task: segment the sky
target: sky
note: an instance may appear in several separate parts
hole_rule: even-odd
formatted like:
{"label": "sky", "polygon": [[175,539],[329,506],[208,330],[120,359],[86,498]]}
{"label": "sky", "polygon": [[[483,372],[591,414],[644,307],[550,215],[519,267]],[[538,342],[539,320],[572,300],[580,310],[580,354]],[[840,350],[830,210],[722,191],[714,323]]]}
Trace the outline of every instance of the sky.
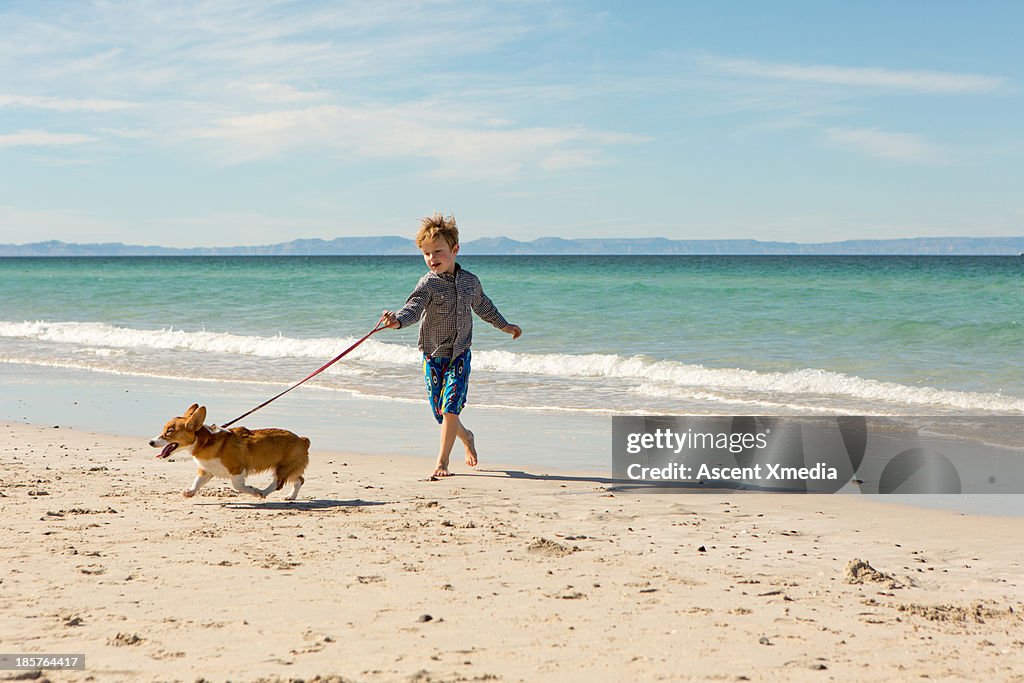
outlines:
{"label": "sky", "polygon": [[1024,2],[901,1],[897,2],[694,1],[570,2],[424,0],[419,2],[209,1],[0,1],[0,244],[52,240],[192,247],[268,244],[300,239],[414,234],[420,217],[438,211],[455,214],[465,240],[486,237],[749,239],[809,242],[899,237],[1024,235],[1024,40]]}

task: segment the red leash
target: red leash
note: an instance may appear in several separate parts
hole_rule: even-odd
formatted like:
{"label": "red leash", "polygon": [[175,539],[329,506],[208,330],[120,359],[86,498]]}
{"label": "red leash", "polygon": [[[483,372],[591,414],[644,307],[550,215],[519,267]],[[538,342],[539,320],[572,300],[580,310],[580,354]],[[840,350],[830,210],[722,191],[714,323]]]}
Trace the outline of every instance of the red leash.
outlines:
{"label": "red leash", "polygon": [[262,408],[319,374],[341,359],[377,332],[387,327],[381,325],[379,320],[377,325],[374,329],[337,356],[300,381],[294,384],[285,390],[231,421],[223,424],[220,428],[226,428]]}

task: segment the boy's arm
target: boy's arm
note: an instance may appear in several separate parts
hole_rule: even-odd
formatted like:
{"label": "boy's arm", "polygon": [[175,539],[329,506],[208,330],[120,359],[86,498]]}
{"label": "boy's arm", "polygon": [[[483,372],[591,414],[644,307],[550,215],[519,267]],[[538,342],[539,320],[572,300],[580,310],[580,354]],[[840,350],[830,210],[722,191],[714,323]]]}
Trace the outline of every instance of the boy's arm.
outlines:
{"label": "boy's arm", "polygon": [[483,291],[482,287],[478,282],[473,300],[472,307],[474,311],[481,319],[499,329],[504,331],[509,325],[508,321],[502,316],[493,302]]}
{"label": "boy's arm", "polygon": [[[421,281],[407,299],[406,304],[398,311],[388,316],[388,321],[392,318],[397,322],[396,329],[403,328],[419,321],[427,304],[430,302],[431,295]],[[391,312],[385,311],[386,316]]]}

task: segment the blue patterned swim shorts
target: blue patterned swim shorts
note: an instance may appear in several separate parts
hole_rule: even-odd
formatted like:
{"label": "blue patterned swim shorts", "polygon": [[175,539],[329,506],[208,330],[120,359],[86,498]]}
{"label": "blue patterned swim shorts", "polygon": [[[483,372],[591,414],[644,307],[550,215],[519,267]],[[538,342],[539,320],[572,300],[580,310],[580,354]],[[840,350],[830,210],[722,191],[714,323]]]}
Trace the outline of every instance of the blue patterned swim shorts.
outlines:
{"label": "blue patterned swim shorts", "polygon": [[424,355],[423,366],[425,383],[430,399],[430,404],[434,417],[438,423],[442,423],[444,413],[459,414],[466,403],[470,370],[471,353],[468,349],[453,360],[446,358],[436,358]]}

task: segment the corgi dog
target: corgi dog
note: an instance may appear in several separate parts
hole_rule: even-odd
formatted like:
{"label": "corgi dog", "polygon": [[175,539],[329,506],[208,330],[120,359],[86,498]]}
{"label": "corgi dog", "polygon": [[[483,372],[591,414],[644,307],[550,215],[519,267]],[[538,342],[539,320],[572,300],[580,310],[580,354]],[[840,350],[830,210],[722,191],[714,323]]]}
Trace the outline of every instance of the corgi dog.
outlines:
{"label": "corgi dog", "polygon": [[[291,493],[284,499],[293,501],[304,481],[303,474],[309,460],[308,455],[310,440],[283,429],[265,429],[251,430],[241,427],[226,430],[213,425],[203,425],[207,412],[206,408],[193,403],[182,416],[168,421],[160,435],[148,442],[150,446],[162,449],[156,458],[163,459],[180,449],[189,451],[198,468],[198,473],[191,487],[182,493],[187,498],[191,498],[214,477],[228,478],[236,491],[264,498],[270,493],[281,489],[287,483],[292,483]],[[246,475],[270,470],[274,470],[274,479],[266,489],[259,489],[245,484]]]}

